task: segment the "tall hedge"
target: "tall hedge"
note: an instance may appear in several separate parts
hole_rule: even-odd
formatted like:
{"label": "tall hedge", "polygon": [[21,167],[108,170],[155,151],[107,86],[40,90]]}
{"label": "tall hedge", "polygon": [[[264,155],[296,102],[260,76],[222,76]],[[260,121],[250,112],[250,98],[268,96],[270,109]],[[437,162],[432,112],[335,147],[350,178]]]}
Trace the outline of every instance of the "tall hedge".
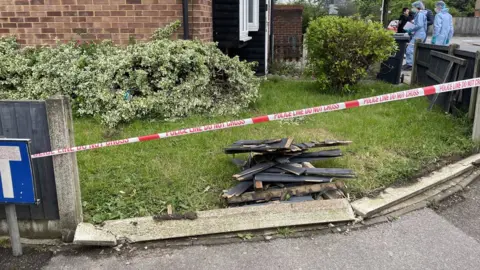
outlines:
{"label": "tall hedge", "polygon": [[380,23],[369,22],[354,18],[348,17],[327,16],[318,18],[310,23],[307,32],[306,45],[307,43],[309,69],[319,82],[323,89],[330,89],[340,91],[349,91],[350,86],[354,84],[367,75],[366,69],[371,65],[386,59],[395,52],[397,46],[391,32],[384,29]]}
{"label": "tall hedge", "polygon": [[253,64],[242,62],[237,58],[230,58],[222,53],[214,43],[203,43],[199,41],[171,40],[167,37],[178,27],[177,23],[166,28],[156,31],[151,42],[132,44],[126,47],[116,46],[109,41],[98,44],[79,44],[71,42],[54,47],[30,48],[21,49],[14,38],[0,38],[0,99],[44,99],[56,94],[62,94],[71,97],[75,113],[81,116],[98,116],[107,127],[114,127],[120,123],[143,118],[173,119],[194,114],[220,115],[237,113],[256,100],[258,96],[259,80],[254,76]]}

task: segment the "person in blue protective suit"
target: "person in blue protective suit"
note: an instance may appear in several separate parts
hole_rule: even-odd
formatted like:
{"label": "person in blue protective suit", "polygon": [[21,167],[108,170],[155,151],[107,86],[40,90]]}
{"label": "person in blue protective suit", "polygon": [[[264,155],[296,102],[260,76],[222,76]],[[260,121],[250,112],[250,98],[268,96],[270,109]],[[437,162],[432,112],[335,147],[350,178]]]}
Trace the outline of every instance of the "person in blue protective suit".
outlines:
{"label": "person in blue protective suit", "polygon": [[406,64],[402,68],[405,70],[411,70],[413,65],[414,45],[416,40],[419,39],[423,41],[425,40],[427,33],[427,13],[424,5],[421,1],[417,1],[412,4],[412,9],[415,13],[414,22],[414,27],[405,31],[412,37],[407,47],[406,52]]}
{"label": "person in blue protective suit", "polygon": [[444,1],[438,1],[435,5],[435,10],[437,14],[436,14],[434,22],[434,31],[432,39],[432,44],[441,45],[448,45],[453,35],[454,30],[453,26],[453,22],[451,14],[449,14],[448,9]]}

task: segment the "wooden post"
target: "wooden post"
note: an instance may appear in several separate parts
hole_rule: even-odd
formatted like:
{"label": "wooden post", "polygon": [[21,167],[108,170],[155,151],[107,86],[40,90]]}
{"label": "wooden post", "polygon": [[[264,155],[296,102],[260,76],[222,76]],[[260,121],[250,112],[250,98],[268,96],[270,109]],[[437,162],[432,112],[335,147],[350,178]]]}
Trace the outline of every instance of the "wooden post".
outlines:
{"label": "wooden post", "polygon": [[448,50],[448,54],[453,55],[454,55],[455,50],[457,50],[461,47],[457,44],[450,44]]}
{"label": "wooden post", "polygon": [[[475,110],[474,119],[474,123],[473,128],[472,139],[475,141],[480,141],[480,97],[477,93],[480,88],[478,87],[474,90],[472,88],[472,97],[474,91],[476,97],[475,100],[475,105],[474,112]],[[480,77],[480,51],[477,51],[476,56],[476,63],[474,71],[474,77]]]}
{"label": "wooden post", "polygon": [[6,220],[7,220],[8,228],[12,250],[13,256],[21,256],[22,254],[22,246],[21,246],[19,230],[17,218],[16,213],[16,208],[14,204],[7,204],[6,206],[5,204]]}
{"label": "wooden post", "polygon": [[423,42],[422,41],[421,39],[416,39],[418,40],[415,40],[414,50],[413,61],[413,65],[411,75],[411,80],[410,85],[414,85],[417,81],[417,66],[418,48],[419,44]]}
{"label": "wooden post", "polygon": [[[477,98],[479,87],[474,87],[476,88],[472,88],[468,115],[469,119],[474,119],[476,108]],[[474,70],[473,77],[475,78],[480,77],[480,51],[477,51],[476,54]]]}

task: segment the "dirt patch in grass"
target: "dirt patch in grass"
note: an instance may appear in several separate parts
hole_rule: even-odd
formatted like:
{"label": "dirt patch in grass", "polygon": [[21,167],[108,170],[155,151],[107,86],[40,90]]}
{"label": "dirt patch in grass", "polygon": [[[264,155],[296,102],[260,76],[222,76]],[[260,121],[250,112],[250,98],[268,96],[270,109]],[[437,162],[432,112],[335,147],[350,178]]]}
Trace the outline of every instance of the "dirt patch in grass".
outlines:
{"label": "dirt patch in grass", "polygon": [[[370,194],[396,183],[403,183],[438,166],[438,162],[446,157],[462,156],[471,152],[474,146],[470,139],[471,126],[468,121],[447,115],[440,111],[427,111],[428,103],[425,97],[316,115],[286,121],[277,121],[198,134],[95,150],[78,153],[85,220],[99,222],[105,220],[165,213],[167,204],[171,204],[176,212],[195,211],[224,207],[225,203],[220,196],[222,190],[235,185],[231,176],[239,170],[230,161],[231,157],[223,154],[223,148],[236,140],[293,137],[298,141],[333,139],[351,140],[354,144],[342,148],[345,157],[313,164],[318,167],[351,168],[357,172],[359,178],[346,182],[353,197]],[[120,128],[112,139],[126,138],[213,123],[328,104],[402,90],[398,87],[382,83],[371,83],[357,86],[357,93],[348,97],[317,92],[314,82],[280,81],[263,83],[261,90],[261,98],[251,110],[237,116],[211,117],[196,116],[176,122],[138,121]],[[76,144],[81,145],[105,141],[102,135],[106,130],[94,119],[75,119]]]}

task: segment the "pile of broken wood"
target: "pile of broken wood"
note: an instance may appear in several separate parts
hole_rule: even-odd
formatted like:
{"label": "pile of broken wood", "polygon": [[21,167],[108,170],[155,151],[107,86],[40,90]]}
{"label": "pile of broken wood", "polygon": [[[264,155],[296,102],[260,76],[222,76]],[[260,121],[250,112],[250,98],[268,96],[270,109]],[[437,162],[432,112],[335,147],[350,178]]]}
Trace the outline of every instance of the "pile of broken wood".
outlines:
{"label": "pile of broken wood", "polygon": [[292,138],[285,138],[281,139],[257,140],[244,140],[238,141],[224,150],[226,154],[236,154],[249,153],[248,159],[244,160],[235,158],[231,161],[243,171],[233,175],[233,178],[241,182],[229,190],[224,191],[223,197],[227,199],[228,204],[236,204],[273,201],[286,201],[340,198],[344,196],[345,184],[341,181],[331,182],[335,179],[355,178],[354,172],[348,169],[326,168],[315,168],[310,162],[326,160],[342,156],[341,149],[333,149],[318,151],[308,151],[313,148],[330,147],[350,144],[350,141],[327,140],[320,142],[315,141],[304,143],[294,143]]}

